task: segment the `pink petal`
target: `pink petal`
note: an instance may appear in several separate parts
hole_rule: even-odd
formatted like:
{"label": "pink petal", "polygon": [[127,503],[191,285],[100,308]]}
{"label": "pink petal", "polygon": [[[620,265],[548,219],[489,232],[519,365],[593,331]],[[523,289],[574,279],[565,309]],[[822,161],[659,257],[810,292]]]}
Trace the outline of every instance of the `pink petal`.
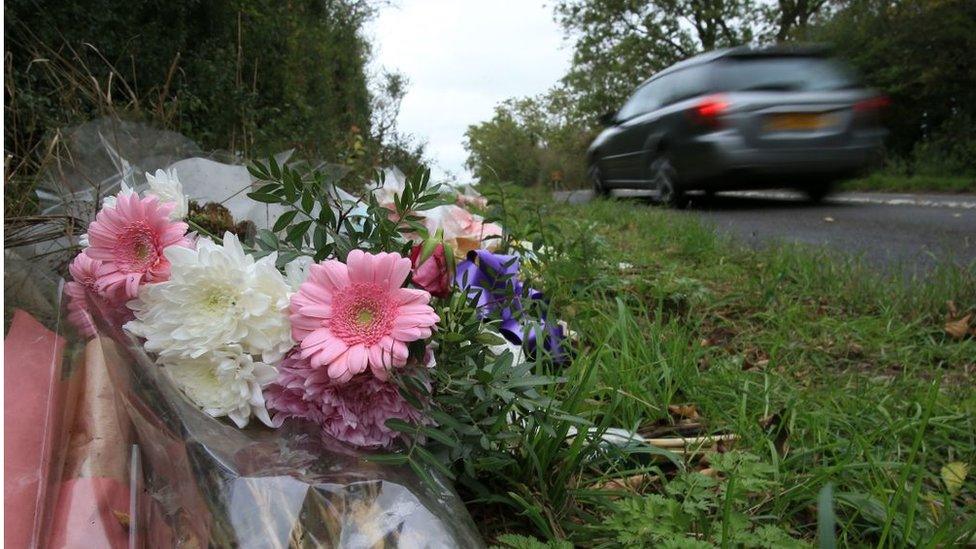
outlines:
{"label": "pink petal", "polygon": [[395,328],[392,334],[397,340],[404,341],[414,341],[424,337],[423,332],[419,327],[413,326],[409,327]]}
{"label": "pink petal", "polygon": [[395,301],[400,307],[413,304],[427,304],[430,298],[430,294],[423,290],[408,288],[400,288],[392,291],[392,296]]}
{"label": "pink petal", "polygon": [[301,314],[322,319],[329,319],[332,315],[332,308],[328,305],[308,305],[301,308]]}
{"label": "pink petal", "polygon": [[385,366],[389,365],[390,361],[390,353],[385,351],[380,345],[373,345],[367,349],[370,367],[374,369],[377,368],[385,369]]}
{"label": "pink petal", "polygon": [[358,374],[362,372],[367,368],[368,362],[368,355],[364,346],[360,344],[349,348],[349,351],[347,352],[348,368],[354,374]]}
{"label": "pink petal", "polygon": [[399,289],[404,283],[411,270],[411,263],[409,259],[400,257],[398,254],[395,254],[398,258],[393,266],[392,271],[387,283],[387,287],[391,289]]}
{"label": "pink petal", "polygon": [[389,381],[389,368],[382,365],[375,365],[371,363],[370,365],[370,369],[374,376],[378,379],[382,381]]}
{"label": "pink petal", "polygon": [[357,284],[371,283],[373,280],[373,256],[366,254],[363,250],[355,249],[348,254],[346,263],[350,282]]}
{"label": "pink petal", "polygon": [[348,381],[353,377],[353,373],[349,370],[348,357],[349,353],[346,352],[331,363],[328,368],[329,377],[340,383],[344,383]]}
{"label": "pink petal", "polygon": [[350,282],[347,267],[340,262],[334,260],[330,260],[317,265],[313,265],[310,269],[310,277],[315,276],[317,281],[319,281],[330,291],[338,291],[349,286]]}

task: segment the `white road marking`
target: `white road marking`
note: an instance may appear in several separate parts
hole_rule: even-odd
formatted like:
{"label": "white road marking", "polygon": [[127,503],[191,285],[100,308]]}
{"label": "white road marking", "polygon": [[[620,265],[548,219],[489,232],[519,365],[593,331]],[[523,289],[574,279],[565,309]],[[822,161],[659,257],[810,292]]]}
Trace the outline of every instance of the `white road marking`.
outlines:
{"label": "white road marking", "polygon": [[[976,209],[976,197],[968,196],[964,199],[948,197],[942,198],[929,195],[913,195],[880,193],[876,194],[862,193],[841,193],[829,196],[825,201],[844,203],[877,204],[896,206],[914,206],[965,209]],[[796,199],[803,199],[802,193],[787,191],[735,191],[721,194],[725,195],[755,198]]]}
{"label": "white road marking", "polygon": [[[976,210],[976,195],[945,196],[884,193],[869,193],[845,192],[832,195],[824,200],[829,203],[876,204],[894,206],[910,206]],[[733,196],[737,197],[794,200],[804,200],[805,196],[801,192],[789,191],[733,191],[720,193],[720,196]],[[591,198],[591,191],[559,191],[554,193],[556,200],[586,202]],[[643,190],[612,190],[613,196],[624,198],[653,197],[654,192]]]}

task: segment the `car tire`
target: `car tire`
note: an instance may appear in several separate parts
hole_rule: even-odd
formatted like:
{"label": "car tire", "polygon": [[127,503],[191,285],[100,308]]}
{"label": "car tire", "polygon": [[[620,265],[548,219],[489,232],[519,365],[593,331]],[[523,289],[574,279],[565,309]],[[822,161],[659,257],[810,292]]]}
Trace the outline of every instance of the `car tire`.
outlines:
{"label": "car tire", "polygon": [[589,173],[594,195],[599,198],[604,198],[609,197],[610,191],[603,180],[601,172],[597,164],[595,162],[590,168]]}
{"label": "car tire", "polygon": [[682,209],[687,206],[689,201],[687,196],[683,191],[680,186],[677,172],[670,160],[666,155],[661,155],[652,162],[650,170],[651,174],[651,180],[656,183],[658,194],[658,200],[660,203],[673,208]]}
{"label": "car tire", "polygon": [[833,192],[835,186],[833,182],[827,182],[825,183],[819,183],[803,188],[802,191],[810,202],[814,203],[818,203],[822,201]]}

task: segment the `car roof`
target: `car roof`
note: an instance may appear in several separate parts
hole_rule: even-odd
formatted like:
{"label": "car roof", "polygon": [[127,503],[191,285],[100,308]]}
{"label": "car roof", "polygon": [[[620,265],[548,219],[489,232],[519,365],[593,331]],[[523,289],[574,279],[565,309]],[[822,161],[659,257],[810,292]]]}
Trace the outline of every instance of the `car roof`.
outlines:
{"label": "car roof", "polygon": [[823,45],[813,44],[806,45],[790,44],[761,47],[743,46],[719,49],[703,53],[678,62],[656,73],[640,84],[638,88],[643,86],[649,82],[674,72],[693,66],[702,65],[726,58],[773,57],[793,56],[802,57],[823,57],[829,55],[829,48]]}

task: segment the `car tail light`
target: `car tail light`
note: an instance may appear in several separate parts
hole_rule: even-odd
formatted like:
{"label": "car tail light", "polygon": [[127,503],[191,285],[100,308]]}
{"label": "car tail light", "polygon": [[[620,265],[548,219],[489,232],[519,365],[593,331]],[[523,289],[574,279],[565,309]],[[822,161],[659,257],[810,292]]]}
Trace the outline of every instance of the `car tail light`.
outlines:
{"label": "car tail light", "polygon": [[855,103],[853,109],[857,112],[874,112],[882,110],[890,106],[891,102],[887,96],[879,95]]}
{"label": "car tail light", "polygon": [[692,119],[697,123],[708,126],[717,126],[719,123],[719,118],[727,112],[729,105],[728,101],[722,96],[718,95],[714,95],[703,98],[699,103],[694,106],[690,112]]}

